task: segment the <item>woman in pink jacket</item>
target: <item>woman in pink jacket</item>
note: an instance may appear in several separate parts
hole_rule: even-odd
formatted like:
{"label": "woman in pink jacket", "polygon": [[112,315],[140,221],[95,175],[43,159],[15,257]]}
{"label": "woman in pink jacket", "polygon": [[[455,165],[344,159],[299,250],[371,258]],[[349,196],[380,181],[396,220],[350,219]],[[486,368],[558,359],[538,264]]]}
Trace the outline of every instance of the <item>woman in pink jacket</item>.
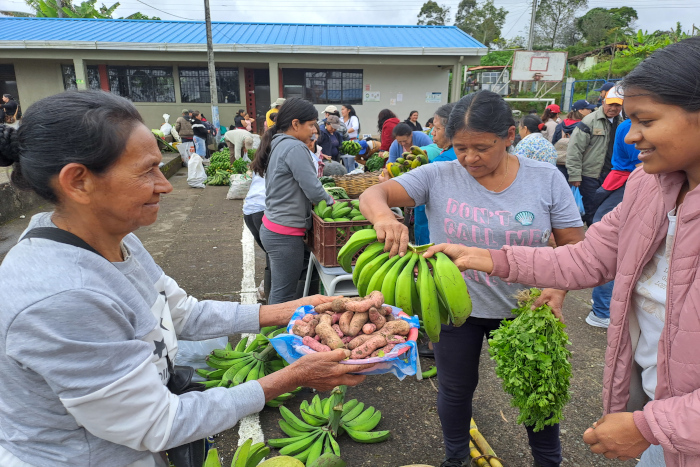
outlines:
{"label": "woman in pink jacket", "polygon": [[515,283],[571,290],[593,287],[615,279],[604,374],[603,417],[584,433],[583,438],[593,452],[624,460],[642,456],[638,467],[700,467],[700,276],[700,106],[700,37],[694,37],[669,46],[652,54],[624,79],[625,111],[633,123],[625,141],[639,148],[643,169],[635,171],[629,179],[623,202],[600,222],[590,227],[583,242],[554,249],[507,246],[494,250],[444,244],[433,247],[426,256],[442,250],[462,269],[482,271]]}

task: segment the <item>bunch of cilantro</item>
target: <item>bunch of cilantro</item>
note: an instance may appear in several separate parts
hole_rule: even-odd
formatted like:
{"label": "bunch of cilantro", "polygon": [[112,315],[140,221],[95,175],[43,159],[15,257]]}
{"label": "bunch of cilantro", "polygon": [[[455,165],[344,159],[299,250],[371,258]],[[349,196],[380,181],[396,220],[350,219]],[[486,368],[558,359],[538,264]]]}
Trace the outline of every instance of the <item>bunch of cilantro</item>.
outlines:
{"label": "bunch of cilantro", "polygon": [[512,320],[504,320],[499,328],[493,331],[489,340],[491,358],[496,361],[496,374],[502,381],[503,389],[513,397],[511,404],[521,410],[517,422],[532,426],[536,432],[561,421],[563,408],[570,399],[569,387],[572,374],[569,360],[571,353],[566,347],[571,344],[564,329],[565,325],[554,316],[549,305],[544,305],[532,311],[532,304],[541,293],[538,289],[523,290],[517,297],[519,308],[512,310],[518,316]]}

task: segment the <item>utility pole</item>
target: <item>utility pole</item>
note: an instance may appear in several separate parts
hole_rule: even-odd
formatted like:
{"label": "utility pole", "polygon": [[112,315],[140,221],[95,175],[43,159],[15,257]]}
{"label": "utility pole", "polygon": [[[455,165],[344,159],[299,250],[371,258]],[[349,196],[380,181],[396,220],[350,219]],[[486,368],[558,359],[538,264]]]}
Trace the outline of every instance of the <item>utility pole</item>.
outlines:
{"label": "utility pole", "polygon": [[537,0],[533,0],[531,19],[527,50],[533,50],[534,42],[534,29],[537,7]]}
{"label": "utility pole", "polygon": [[211,111],[211,122],[214,129],[218,131],[220,124],[218,104],[218,92],[217,88],[215,66],[211,22],[209,0],[204,0],[207,43],[208,68],[210,87]]}
{"label": "utility pole", "polygon": [[62,9],[63,5],[63,1],[61,0],[56,0],[57,9],[57,13],[59,18],[63,18],[64,17],[64,13]]}

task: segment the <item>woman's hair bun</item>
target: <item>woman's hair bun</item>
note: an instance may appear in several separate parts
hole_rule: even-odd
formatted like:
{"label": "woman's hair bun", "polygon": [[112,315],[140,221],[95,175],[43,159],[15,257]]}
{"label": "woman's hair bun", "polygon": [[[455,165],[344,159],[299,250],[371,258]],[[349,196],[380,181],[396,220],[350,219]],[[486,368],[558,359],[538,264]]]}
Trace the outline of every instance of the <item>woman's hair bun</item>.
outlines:
{"label": "woman's hair bun", "polygon": [[19,161],[20,150],[19,149],[19,141],[17,131],[14,127],[0,123],[0,167],[7,167]]}
{"label": "woman's hair bun", "polygon": [[546,125],[543,123],[541,123],[538,125],[538,129],[541,131],[545,129]]}

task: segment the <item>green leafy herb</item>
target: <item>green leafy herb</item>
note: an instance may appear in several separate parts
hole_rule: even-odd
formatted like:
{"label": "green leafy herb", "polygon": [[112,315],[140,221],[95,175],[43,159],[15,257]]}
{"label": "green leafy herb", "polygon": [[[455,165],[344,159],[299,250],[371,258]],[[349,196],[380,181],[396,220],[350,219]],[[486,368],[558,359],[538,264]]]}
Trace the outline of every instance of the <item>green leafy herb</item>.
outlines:
{"label": "green leafy herb", "polygon": [[504,320],[499,328],[491,333],[489,353],[496,364],[496,374],[502,381],[503,389],[514,397],[510,403],[521,411],[517,421],[534,427],[534,431],[541,431],[545,426],[557,424],[563,418],[562,409],[570,399],[569,387],[571,375],[570,352],[567,348],[570,343],[562,322],[555,318],[549,306],[544,305],[532,311],[531,307],[536,298],[542,293],[539,289],[522,290],[518,297],[519,308],[512,310],[518,316],[512,320]]}
{"label": "green leafy herb", "polygon": [[368,171],[373,172],[380,171],[384,167],[385,161],[382,157],[375,155],[370,157],[367,161],[365,165]]}

